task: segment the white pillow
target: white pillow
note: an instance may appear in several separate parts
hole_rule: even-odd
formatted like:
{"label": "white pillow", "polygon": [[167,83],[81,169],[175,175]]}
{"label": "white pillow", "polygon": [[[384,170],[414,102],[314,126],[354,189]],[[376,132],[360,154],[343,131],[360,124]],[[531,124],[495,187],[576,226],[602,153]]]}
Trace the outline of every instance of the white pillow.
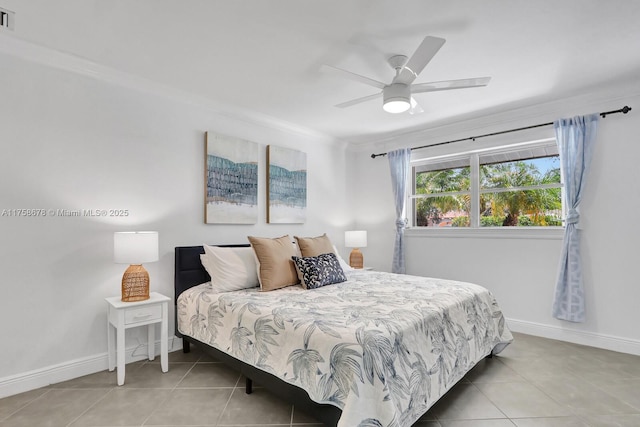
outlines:
{"label": "white pillow", "polygon": [[340,265],[345,272],[347,271],[354,270],[340,255],[335,245],[333,245],[334,252],[338,260]]}
{"label": "white pillow", "polygon": [[259,286],[256,263],[254,253],[252,247],[244,247],[228,248],[204,245],[205,254],[201,255],[202,264],[211,277],[212,288],[217,291],[223,292],[251,288]]}

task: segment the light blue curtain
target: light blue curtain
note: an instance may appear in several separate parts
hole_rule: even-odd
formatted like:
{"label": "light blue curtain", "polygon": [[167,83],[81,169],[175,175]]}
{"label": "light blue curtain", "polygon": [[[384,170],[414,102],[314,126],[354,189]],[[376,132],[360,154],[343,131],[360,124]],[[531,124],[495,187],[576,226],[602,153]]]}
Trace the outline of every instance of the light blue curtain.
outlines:
{"label": "light blue curtain", "polygon": [[411,149],[405,148],[389,152],[388,157],[391,174],[391,179],[394,196],[396,212],[396,231],[392,270],[393,273],[405,273],[404,231],[407,221],[405,217],[407,196],[406,198],[407,183],[409,175],[410,165]]}
{"label": "light blue curtain", "polygon": [[574,322],[585,322],[585,303],[580,251],[580,232],[577,227],[580,217],[578,209],[583,192],[587,173],[590,165],[595,141],[599,117],[598,113],[585,116],[563,119],[554,122],[554,127],[559,150],[564,187],[567,213],[565,220],[565,231],[553,306],[553,316],[559,319]]}

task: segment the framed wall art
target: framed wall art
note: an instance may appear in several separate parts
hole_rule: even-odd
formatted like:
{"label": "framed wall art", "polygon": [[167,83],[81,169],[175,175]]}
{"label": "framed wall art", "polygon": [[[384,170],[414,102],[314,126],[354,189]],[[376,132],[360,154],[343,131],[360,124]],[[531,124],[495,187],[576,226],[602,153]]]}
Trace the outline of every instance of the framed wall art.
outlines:
{"label": "framed wall art", "polygon": [[259,144],[238,138],[206,132],[205,181],[205,224],[256,224],[258,219],[258,178]]}
{"label": "framed wall art", "polygon": [[296,150],[270,145],[267,148],[267,180],[268,184],[267,199],[267,223],[304,223],[306,219],[307,185],[307,174],[306,153]]}

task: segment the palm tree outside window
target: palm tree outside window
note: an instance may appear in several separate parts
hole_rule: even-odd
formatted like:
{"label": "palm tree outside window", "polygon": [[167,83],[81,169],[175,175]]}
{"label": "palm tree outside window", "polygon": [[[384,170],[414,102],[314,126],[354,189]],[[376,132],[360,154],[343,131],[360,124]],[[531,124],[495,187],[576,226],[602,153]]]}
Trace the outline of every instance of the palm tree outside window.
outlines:
{"label": "palm tree outside window", "polygon": [[413,225],[419,227],[551,227],[562,226],[562,188],[559,158],[554,140],[536,145],[516,148],[472,153],[425,163],[414,167]]}

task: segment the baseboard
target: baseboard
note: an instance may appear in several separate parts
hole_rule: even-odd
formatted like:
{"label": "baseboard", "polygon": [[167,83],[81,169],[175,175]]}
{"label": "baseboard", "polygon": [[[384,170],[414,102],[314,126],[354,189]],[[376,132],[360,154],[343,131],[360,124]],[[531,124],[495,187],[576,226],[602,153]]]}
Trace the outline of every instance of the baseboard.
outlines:
{"label": "baseboard", "polygon": [[[108,355],[105,353],[83,358],[3,378],[0,378],[0,398],[13,395],[98,372],[108,369]],[[640,355],[640,341],[631,339],[563,328],[558,326],[549,325],[507,318],[507,323],[512,331],[537,336],[631,354]],[[126,364],[147,358],[146,345],[137,345],[126,348]],[[180,350],[182,346],[182,340],[175,336],[169,338],[169,352]],[[155,354],[160,355],[160,344],[158,340],[155,344]]]}
{"label": "baseboard", "polygon": [[[0,398],[10,396],[87,375],[108,369],[108,354],[104,353],[62,363],[7,377],[0,378]],[[147,343],[128,347],[125,354],[125,363],[147,359]],[[169,352],[180,350],[182,346],[182,340],[174,336],[169,338]],[[160,344],[158,340],[155,344],[155,353],[158,357],[160,353]]]}
{"label": "baseboard", "polygon": [[549,325],[513,319],[506,319],[509,326],[512,331],[546,338],[558,340],[594,347],[625,353],[636,355],[640,355],[640,341],[631,339],[591,332],[563,328],[559,326]]}

